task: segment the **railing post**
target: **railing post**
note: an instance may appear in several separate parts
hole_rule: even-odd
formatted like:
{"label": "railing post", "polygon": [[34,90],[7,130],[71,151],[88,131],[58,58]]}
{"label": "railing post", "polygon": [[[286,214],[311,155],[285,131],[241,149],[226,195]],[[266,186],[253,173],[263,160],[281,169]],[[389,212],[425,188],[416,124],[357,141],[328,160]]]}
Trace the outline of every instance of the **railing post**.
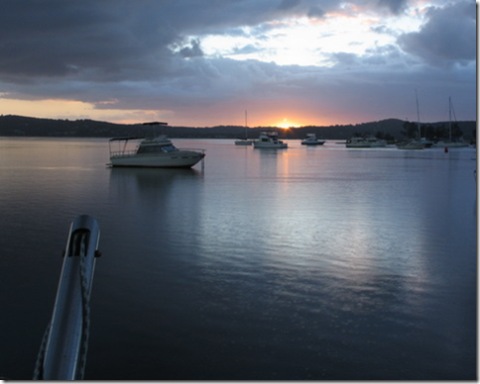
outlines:
{"label": "railing post", "polygon": [[88,341],[89,309],[89,301],[93,278],[100,232],[97,220],[87,215],[80,215],[72,222],[65,251],[64,260],[60,277],[43,359],[41,368],[42,372],[41,378],[47,380],[69,380],[82,379],[86,356],[86,345]]}

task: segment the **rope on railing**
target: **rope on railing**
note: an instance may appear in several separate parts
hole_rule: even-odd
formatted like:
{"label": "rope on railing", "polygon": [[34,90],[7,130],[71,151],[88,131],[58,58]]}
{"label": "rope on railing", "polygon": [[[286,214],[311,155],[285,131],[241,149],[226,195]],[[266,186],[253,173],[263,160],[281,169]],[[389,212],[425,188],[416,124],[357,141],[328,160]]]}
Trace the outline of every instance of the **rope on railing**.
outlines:
{"label": "rope on railing", "polygon": [[37,357],[34,369],[33,378],[33,380],[42,380],[43,378],[43,365],[45,357],[46,349],[47,342],[49,337],[51,325],[50,321],[44,333],[39,351]]}
{"label": "rope on railing", "polygon": [[89,335],[90,329],[90,297],[85,263],[85,259],[83,256],[80,261],[80,275],[82,298],[82,341],[80,347],[79,366],[77,370],[77,380],[83,380],[86,364],[86,360],[88,348]]}

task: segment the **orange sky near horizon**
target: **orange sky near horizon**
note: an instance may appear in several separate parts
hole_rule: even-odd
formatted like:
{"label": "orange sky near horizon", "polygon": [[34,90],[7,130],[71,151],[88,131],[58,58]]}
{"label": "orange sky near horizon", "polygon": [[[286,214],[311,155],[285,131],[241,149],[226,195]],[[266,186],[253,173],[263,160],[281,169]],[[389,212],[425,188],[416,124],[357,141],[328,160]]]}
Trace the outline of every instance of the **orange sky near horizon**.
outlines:
{"label": "orange sky near horizon", "polygon": [[230,114],[213,114],[209,111],[198,110],[197,114],[193,112],[188,117],[176,116],[170,111],[147,110],[133,109],[116,109],[113,103],[107,108],[96,108],[94,104],[75,100],[48,99],[44,100],[24,100],[0,98],[0,115],[15,115],[38,118],[65,119],[74,120],[87,119],[124,124],[134,124],[149,121],[164,121],[173,126],[181,126],[202,127],[222,125],[231,125],[244,126],[246,122],[248,127],[269,126],[284,128],[294,128],[311,125],[323,126],[344,123],[336,120],[322,119],[292,110],[286,111],[282,107],[282,111],[277,113],[269,108],[266,112],[247,112],[247,118],[245,122],[245,111],[241,111],[234,117]]}

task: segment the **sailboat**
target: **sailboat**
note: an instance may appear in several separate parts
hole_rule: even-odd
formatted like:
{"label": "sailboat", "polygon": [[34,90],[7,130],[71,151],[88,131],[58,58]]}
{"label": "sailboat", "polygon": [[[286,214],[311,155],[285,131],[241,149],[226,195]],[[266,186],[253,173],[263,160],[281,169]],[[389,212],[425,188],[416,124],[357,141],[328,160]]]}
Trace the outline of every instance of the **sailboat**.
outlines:
{"label": "sailboat", "polygon": [[245,138],[243,139],[239,139],[235,141],[235,145],[246,146],[251,145],[253,144],[253,140],[249,140],[248,138],[248,134],[247,129],[248,131],[247,118],[247,111],[245,111]]}
{"label": "sailboat", "polygon": [[[421,140],[414,138],[397,144],[397,148],[401,149],[414,150],[424,149],[425,147],[425,143],[420,139]],[[416,100],[417,114],[417,122],[418,134],[420,138],[421,136],[420,119],[418,98],[416,90],[415,91]]]}
{"label": "sailboat", "polygon": [[455,141],[452,140],[452,113],[455,121],[456,123],[456,118],[455,114],[451,100],[450,96],[449,98],[449,139],[445,141],[440,141],[435,144],[435,147],[454,148],[458,148],[467,147],[470,145],[462,139]]}

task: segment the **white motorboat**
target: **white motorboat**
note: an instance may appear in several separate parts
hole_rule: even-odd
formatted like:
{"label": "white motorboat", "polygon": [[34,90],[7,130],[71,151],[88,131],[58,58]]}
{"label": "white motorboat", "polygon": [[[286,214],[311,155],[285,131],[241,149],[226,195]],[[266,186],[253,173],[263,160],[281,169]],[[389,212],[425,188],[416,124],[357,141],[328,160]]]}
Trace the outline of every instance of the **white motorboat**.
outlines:
{"label": "white motorboat", "polygon": [[303,145],[313,146],[322,145],[325,143],[325,140],[318,140],[315,133],[309,133],[305,136],[307,137],[300,143]]}
{"label": "white motorboat", "polygon": [[288,147],[288,144],[278,139],[278,133],[274,131],[270,132],[262,132],[257,140],[253,142],[254,148],[269,149],[283,149]]}
{"label": "white motorboat", "polygon": [[[145,138],[133,149],[129,148],[128,142],[141,140],[142,138],[136,137],[123,137],[110,139],[109,144],[111,167],[148,167],[171,168],[190,168],[204,158],[205,154],[203,149],[182,149],[175,147],[169,139],[164,135],[151,138]],[[115,148],[115,142],[118,142],[118,149],[112,148],[112,143]]]}
{"label": "white motorboat", "polygon": [[375,148],[384,147],[386,146],[386,142],[385,140],[377,139],[377,138],[373,136],[368,136],[370,137],[353,137],[350,139],[346,141],[346,147],[349,148]]}

